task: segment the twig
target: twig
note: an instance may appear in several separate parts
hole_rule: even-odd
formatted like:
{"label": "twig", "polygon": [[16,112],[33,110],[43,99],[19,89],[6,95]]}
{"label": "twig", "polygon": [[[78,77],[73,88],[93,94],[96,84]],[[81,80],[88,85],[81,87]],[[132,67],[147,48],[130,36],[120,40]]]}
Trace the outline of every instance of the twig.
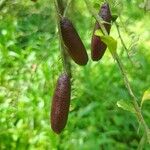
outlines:
{"label": "twig", "polygon": [[144,146],[146,142],[146,134],[144,134],[139,143],[137,150],[143,150]]}
{"label": "twig", "polygon": [[68,10],[72,1],[73,0],[68,0],[67,3],[66,7],[63,14],[63,17],[65,17]]}
{"label": "twig", "polygon": [[58,7],[60,15],[61,14],[65,13],[64,12],[64,8],[65,10],[64,6],[65,8],[63,0],[57,0]]}
{"label": "twig", "polygon": [[101,22],[103,22],[103,19],[95,12],[95,8],[94,10],[92,6],[91,5],[91,4],[89,0],[84,0],[89,11],[93,16],[99,24],[103,34],[106,35],[108,35],[108,33],[105,27]]}
{"label": "twig", "polygon": [[60,46],[61,56],[62,54],[63,66],[64,70],[71,76],[71,67],[70,60],[67,53],[66,52],[66,51],[62,38],[60,24],[60,17],[62,17],[64,10],[60,10],[58,9],[62,7],[60,6],[58,6],[58,0],[54,0],[54,4],[56,12],[57,19],[58,33]]}
{"label": "twig", "polygon": [[[147,135],[147,139],[150,144],[150,132],[148,127],[145,121],[141,112],[141,110],[137,101],[137,99],[133,92],[131,87],[127,76],[126,73],[124,66],[117,53],[118,52],[114,53],[113,53],[110,51],[112,55],[112,56],[116,61],[123,77],[125,85],[132,99],[132,101],[134,108],[136,112],[136,115],[138,119],[142,124],[144,128],[145,134]],[[102,19],[99,15],[98,18],[96,14],[95,16],[95,12],[94,9],[91,5],[89,0],[85,0],[85,2],[89,11],[98,22],[100,26],[100,27],[104,27],[101,21]],[[106,28],[104,31],[103,28],[101,28],[104,34],[104,35],[108,35],[108,33],[106,32]]]}
{"label": "twig", "polygon": [[[123,47],[127,54],[127,56],[133,66],[133,63],[130,57],[128,48],[126,46],[120,32],[119,26],[116,21],[114,23],[116,27],[119,37],[120,40]],[[123,52],[122,50],[121,55]]]}
{"label": "twig", "polygon": [[136,112],[136,115],[138,119],[142,124],[144,128],[145,132],[147,136],[147,138],[150,144],[150,140],[149,129],[145,121],[141,112],[141,108],[140,108],[138,103],[137,102],[138,100],[134,94],[130,84],[127,76],[125,70],[124,66],[117,53],[113,53],[112,55],[114,58],[116,60],[121,72],[124,79],[124,82],[129,93],[132,99],[132,101],[134,108]]}
{"label": "twig", "polygon": [[[122,44],[122,45],[126,51],[128,55],[128,50],[122,38],[120,31],[119,26],[116,21],[114,23],[116,27],[120,40]],[[128,56],[129,58],[129,55]]]}

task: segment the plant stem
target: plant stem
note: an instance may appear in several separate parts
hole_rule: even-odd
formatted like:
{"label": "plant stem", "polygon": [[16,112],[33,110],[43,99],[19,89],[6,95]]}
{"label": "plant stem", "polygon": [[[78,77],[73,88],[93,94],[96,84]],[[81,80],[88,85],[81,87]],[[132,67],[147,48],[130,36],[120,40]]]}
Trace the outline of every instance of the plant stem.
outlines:
{"label": "plant stem", "polygon": [[145,132],[139,143],[137,150],[143,150],[144,148],[144,146],[146,142],[146,135]]}
{"label": "plant stem", "polygon": [[[58,31],[59,41],[60,49],[63,62],[63,67],[66,72],[71,76],[71,67],[70,60],[66,51],[65,45],[64,45],[61,32],[60,24],[60,20],[64,12],[64,9],[59,10],[61,9],[58,8],[62,8],[64,7],[60,6],[59,7],[60,3],[58,3],[58,0],[54,0],[54,4],[56,12],[57,20]],[[62,3],[61,4],[62,6]]]}
{"label": "plant stem", "polygon": [[[128,48],[126,46],[120,32],[119,26],[116,21],[114,23],[116,27],[119,37],[120,40],[123,47],[127,54],[128,59],[130,60],[131,64],[133,64],[133,63],[130,57]],[[122,50],[121,55],[123,52]]]}
{"label": "plant stem", "polygon": [[93,10],[93,6],[92,8],[91,4],[89,0],[84,0],[89,11],[95,19],[99,24],[103,34],[106,35],[108,35],[107,30],[106,31],[105,26],[100,22],[103,22],[103,20],[96,12],[94,8]]}
{"label": "plant stem", "polygon": [[64,1],[62,0],[57,0],[57,4],[59,11],[60,14],[62,15],[64,12],[65,7],[64,9],[65,6],[64,5]]}
{"label": "plant stem", "polygon": [[[112,55],[112,56],[116,61],[123,77],[125,85],[128,91],[130,96],[131,96],[133,105],[136,112],[136,115],[138,119],[142,124],[144,128],[145,134],[146,132],[148,142],[150,143],[150,132],[148,127],[145,121],[141,112],[141,110],[137,101],[137,99],[135,95],[134,94],[129,81],[127,76],[126,73],[124,66],[122,62],[117,53],[118,52],[113,53],[110,51]],[[108,35],[108,34],[103,24],[102,23],[102,19],[99,15],[95,14],[95,10],[94,9],[91,5],[89,1],[90,0],[85,0],[85,2],[89,11],[99,24],[104,35]]]}
{"label": "plant stem", "polygon": [[111,53],[113,57],[116,61],[122,74],[124,81],[126,87],[132,99],[132,101],[134,108],[136,112],[136,115],[138,119],[142,124],[144,128],[145,132],[147,136],[147,138],[150,144],[150,140],[149,129],[145,121],[141,112],[141,108],[139,106],[138,101],[137,103],[138,100],[136,96],[134,94],[130,84],[127,76],[126,73],[124,66],[122,62],[117,53]]}
{"label": "plant stem", "polygon": [[67,3],[66,7],[63,14],[63,17],[65,17],[70,5],[72,1],[73,0],[68,0]]}

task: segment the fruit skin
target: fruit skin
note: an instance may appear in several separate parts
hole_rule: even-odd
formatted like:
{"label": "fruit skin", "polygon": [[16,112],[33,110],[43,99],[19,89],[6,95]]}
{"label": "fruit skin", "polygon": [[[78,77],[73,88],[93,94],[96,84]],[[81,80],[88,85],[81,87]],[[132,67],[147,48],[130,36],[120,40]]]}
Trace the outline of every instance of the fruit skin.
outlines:
{"label": "fruit skin", "polygon": [[[104,54],[105,51],[107,47],[105,43],[101,41],[100,37],[95,35],[96,34],[94,34],[97,29],[101,29],[98,22],[96,22],[95,27],[93,33],[91,44],[91,56],[93,61],[97,61],[101,59]],[[102,18],[105,21],[109,23],[111,23],[111,19],[112,19],[110,10],[109,5],[108,3],[104,3],[101,7],[99,14]],[[111,25],[112,24],[108,24],[104,23],[104,25],[108,34],[110,33]]]}
{"label": "fruit skin", "polygon": [[85,48],[76,30],[70,20],[64,17],[65,18],[62,18],[60,22],[60,26],[61,30],[62,38],[66,47],[67,47],[67,50],[72,59],[78,64],[81,65],[86,65],[88,61],[88,56]]}
{"label": "fruit skin", "polygon": [[51,127],[55,133],[59,134],[64,128],[67,122],[69,110],[70,101],[71,93],[71,87],[70,76],[65,73],[64,73],[60,75],[58,80],[57,83],[54,93],[52,101],[51,112]]}

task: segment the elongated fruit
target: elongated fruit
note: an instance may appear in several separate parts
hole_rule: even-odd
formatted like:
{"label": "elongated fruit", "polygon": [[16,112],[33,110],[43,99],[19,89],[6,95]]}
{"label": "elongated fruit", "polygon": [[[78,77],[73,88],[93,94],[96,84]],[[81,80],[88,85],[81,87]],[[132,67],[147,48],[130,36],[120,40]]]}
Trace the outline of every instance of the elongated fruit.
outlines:
{"label": "elongated fruit", "polygon": [[[105,43],[102,42],[99,36],[97,36],[94,34],[97,29],[101,29],[98,23],[99,22],[96,22],[92,38],[91,45],[91,56],[93,61],[97,61],[101,59],[104,54],[105,51],[107,47]],[[105,22],[107,22],[110,24],[104,23],[105,28],[109,35],[110,32],[111,24],[110,25],[111,21],[111,14],[110,10],[109,5],[108,3],[104,3],[101,7],[99,14]]]}
{"label": "elongated fruit", "polygon": [[71,88],[70,77],[65,73],[64,73],[60,75],[58,80],[57,83],[54,93],[52,101],[51,112],[51,127],[55,133],[59,134],[64,128],[67,122],[69,110],[70,101],[71,93]]}
{"label": "elongated fruit", "polygon": [[67,50],[72,59],[78,64],[81,65],[86,65],[88,61],[88,56],[85,48],[76,30],[70,20],[66,18],[62,18],[60,22],[61,32],[64,43],[67,48]]}

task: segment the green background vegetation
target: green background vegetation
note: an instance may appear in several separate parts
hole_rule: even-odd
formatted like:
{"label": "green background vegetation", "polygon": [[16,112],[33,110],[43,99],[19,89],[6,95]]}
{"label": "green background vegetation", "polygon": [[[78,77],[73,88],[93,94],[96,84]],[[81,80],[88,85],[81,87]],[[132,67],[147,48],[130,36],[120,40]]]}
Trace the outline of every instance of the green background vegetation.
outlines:
{"label": "green background vegetation", "polygon": [[[66,128],[60,136],[54,134],[50,127],[50,108],[53,92],[57,78],[62,71],[62,62],[60,54],[57,33],[56,18],[52,0],[40,0],[36,3],[26,0],[22,1],[18,0],[8,1],[4,7],[0,11],[0,149],[3,150],[86,150],[136,150],[142,134],[142,130],[137,131],[139,127],[135,116],[131,113],[118,108],[116,104],[118,100],[130,101],[130,97],[125,87],[118,67],[111,56],[108,50],[102,60],[98,62],[92,62],[91,58],[85,67],[81,67],[72,62],[72,70],[73,74],[72,85],[72,95],[71,104],[68,122]],[[134,63],[134,67],[130,62],[125,52],[120,56],[127,70],[128,76],[134,91],[139,99],[141,99],[144,91],[150,88],[150,20],[150,13],[138,7],[142,0],[128,0],[118,1],[110,0],[111,7],[113,13],[120,15],[117,21],[120,26],[121,33],[127,47],[130,47],[130,52],[131,58]],[[74,1],[68,13],[68,17],[72,20],[82,39],[90,57],[90,42],[95,22],[94,18],[90,15],[85,5],[84,1],[74,0]],[[150,126],[150,118],[149,114],[150,104],[148,101],[143,104],[142,112],[148,125]],[[113,24],[111,34],[118,42],[118,53],[120,54],[123,49],[119,39],[115,26]],[[98,0],[92,0],[93,4],[98,11],[99,8],[98,4],[102,2]],[[150,149],[149,145],[145,145],[145,150]]]}

